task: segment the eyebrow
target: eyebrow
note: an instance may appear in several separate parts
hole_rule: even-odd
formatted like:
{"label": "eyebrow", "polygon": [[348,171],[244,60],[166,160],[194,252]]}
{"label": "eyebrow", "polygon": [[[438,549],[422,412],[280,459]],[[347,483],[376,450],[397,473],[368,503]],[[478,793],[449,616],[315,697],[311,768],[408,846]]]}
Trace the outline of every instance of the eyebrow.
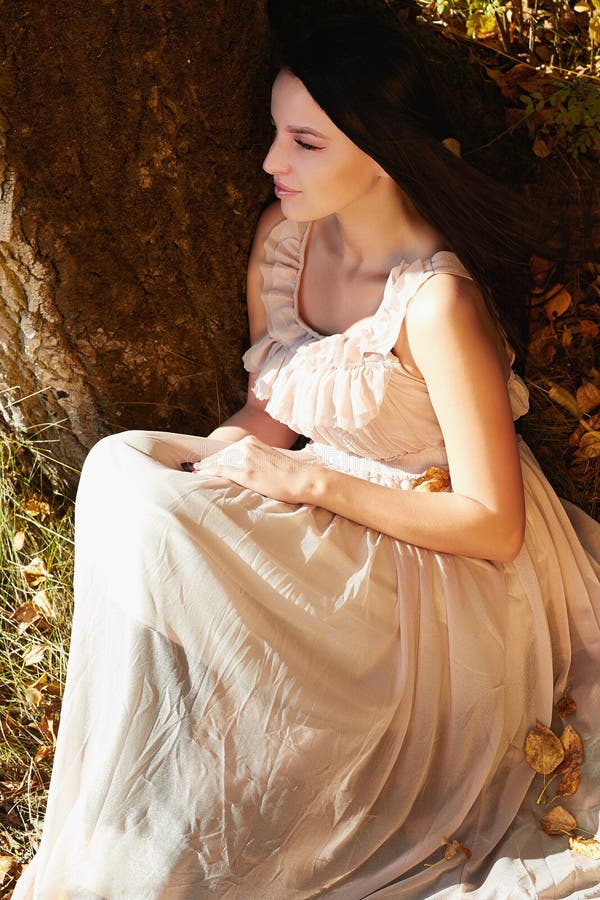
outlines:
{"label": "eyebrow", "polygon": [[[307,126],[287,126],[286,131],[290,133],[306,134],[310,134],[319,138],[327,140],[327,137],[319,132]],[[271,122],[273,125],[277,125],[271,115]]]}

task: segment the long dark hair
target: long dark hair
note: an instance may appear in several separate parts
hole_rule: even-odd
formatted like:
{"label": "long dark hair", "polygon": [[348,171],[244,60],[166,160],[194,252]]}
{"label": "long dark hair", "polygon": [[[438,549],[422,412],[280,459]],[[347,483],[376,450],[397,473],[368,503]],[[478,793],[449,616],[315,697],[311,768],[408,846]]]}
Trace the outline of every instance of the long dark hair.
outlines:
{"label": "long dark hair", "polygon": [[548,242],[555,234],[547,215],[541,216],[518,195],[497,183],[441,145],[443,139],[455,136],[422,54],[406,27],[394,26],[369,16],[353,15],[319,25],[313,32],[296,37],[278,38],[272,60],[274,69],[286,68],[296,75],[329,118],[360,148],[381,165],[408,196],[422,216],[441,231],[450,246],[482,289],[486,304],[516,352],[516,370],[524,371],[528,334],[528,303],[530,263],[532,255],[554,258]]}

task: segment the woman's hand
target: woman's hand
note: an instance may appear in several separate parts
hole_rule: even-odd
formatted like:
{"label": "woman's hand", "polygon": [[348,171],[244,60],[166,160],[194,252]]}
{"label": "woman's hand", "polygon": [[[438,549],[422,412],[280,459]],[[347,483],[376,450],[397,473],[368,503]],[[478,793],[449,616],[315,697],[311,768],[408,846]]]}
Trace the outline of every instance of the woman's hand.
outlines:
{"label": "woman's hand", "polygon": [[253,435],[248,435],[216,454],[206,458],[200,463],[194,464],[194,470],[230,480],[270,498],[290,503],[307,503],[313,495],[314,483],[322,467],[298,458],[298,453],[273,448]]}

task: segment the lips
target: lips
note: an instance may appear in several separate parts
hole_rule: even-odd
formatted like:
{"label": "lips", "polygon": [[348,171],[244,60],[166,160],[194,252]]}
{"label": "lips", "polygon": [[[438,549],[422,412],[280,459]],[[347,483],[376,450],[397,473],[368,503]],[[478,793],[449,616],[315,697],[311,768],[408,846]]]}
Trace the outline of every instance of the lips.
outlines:
{"label": "lips", "polygon": [[297,193],[298,191],[289,187],[284,184],[280,182],[275,181],[275,188],[279,190],[288,192],[293,193]]}

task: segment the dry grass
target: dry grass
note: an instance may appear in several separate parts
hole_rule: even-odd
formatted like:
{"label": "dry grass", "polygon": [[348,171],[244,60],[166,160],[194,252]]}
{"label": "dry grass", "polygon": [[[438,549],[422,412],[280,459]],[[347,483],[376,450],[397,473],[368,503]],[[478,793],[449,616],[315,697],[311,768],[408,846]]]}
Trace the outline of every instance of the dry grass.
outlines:
{"label": "dry grass", "polygon": [[9,898],[22,864],[29,860],[37,848],[45,807],[66,670],[72,612],[73,530],[73,506],[69,501],[54,494],[44,479],[33,447],[16,438],[3,436],[0,440],[0,783],[0,855],[15,858],[15,863],[6,858],[0,870],[1,897]]}

